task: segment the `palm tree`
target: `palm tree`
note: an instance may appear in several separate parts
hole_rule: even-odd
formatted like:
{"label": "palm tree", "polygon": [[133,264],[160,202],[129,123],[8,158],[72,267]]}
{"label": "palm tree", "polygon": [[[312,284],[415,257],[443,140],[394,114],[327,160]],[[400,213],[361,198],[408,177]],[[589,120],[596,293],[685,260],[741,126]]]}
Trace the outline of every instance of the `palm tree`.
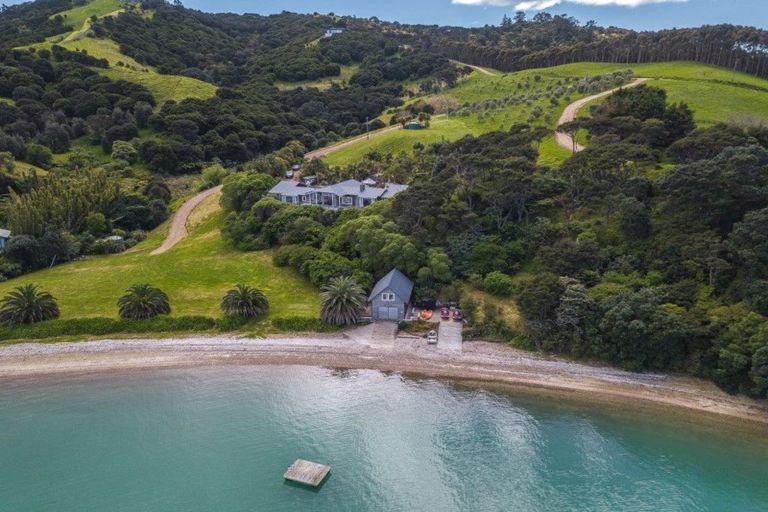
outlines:
{"label": "palm tree", "polygon": [[322,288],[321,299],[321,319],[327,323],[338,325],[349,325],[357,322],[361,314],[365,307],[366,297],[364,290],[359,286],[355,280],[348,276],[334,277]]}
{"label": "palm tree", "polygon": [[246,318],[256,318],[265,315],[269,308],[269,303],[267,297],[260,289],[241,284],[238,284],[232,289],[228,291],[222,300],[221,307],[222,311],[227,315],[232,316],[238,316]]}
{"label": "palm tree", "polygon": [[0,302],[0,322],[7,325],[30,324],[59,317],[60,313],[56,300],[50,293],[38,290],[37,286],[28,284],[16,288],[6,295]]}
{"label": "palm tree", "polygon": [[168,297],[163,291],[148,284],[137,284],[130,287],[123,296],[119,299],[117,304],[119,308],[120,317],[125,319],[140,320],[150,319],[157,316],[170,313],[171,309]]}

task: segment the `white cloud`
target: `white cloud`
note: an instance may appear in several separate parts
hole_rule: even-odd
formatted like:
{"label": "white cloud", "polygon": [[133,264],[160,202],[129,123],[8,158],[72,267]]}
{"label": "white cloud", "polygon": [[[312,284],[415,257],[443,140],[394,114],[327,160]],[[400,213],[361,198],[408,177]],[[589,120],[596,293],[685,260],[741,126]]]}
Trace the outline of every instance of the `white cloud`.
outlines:
{"label": "white cloud", "polygon": [[546,9],[565,2],[585,5],[598,6],[618,6],[634,8],[642,5],[653,4],[686,2],[689,0],[522,0],[452,0],[452,4],[466,5],[506,7],[514,5],[515,9],[521,11]]}

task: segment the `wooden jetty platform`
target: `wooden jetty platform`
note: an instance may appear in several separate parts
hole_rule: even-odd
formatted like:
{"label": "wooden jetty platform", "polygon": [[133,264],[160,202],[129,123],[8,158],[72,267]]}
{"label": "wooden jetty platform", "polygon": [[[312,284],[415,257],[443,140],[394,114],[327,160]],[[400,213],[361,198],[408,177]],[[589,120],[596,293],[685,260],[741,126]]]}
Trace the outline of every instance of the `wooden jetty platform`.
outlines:
{"label": "wooden jetty platform", "polygon": [[315,487],[319,487],[331,470],[331,466],[300,459],[297,459],[288,469],[283,476],[287,480]]}

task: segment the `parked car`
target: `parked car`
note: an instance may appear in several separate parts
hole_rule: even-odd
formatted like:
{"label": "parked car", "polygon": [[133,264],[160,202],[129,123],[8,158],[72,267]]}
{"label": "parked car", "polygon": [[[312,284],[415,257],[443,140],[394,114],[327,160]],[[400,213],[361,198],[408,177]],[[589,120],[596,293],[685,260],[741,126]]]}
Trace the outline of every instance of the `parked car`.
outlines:
{"label": "parked car", "polygon": [[449,320],[451,317],[451,312],[449,308],[445,306],[443,306],[440,312],[440,316],[442,320]]}
{"label": "parked car", "polygon": [[427,337],[427,343],[431,345],[437,344],[438,340],[438,335],[436,331],[432,330],[428,332]]}
{"label": "parked car", "polygon": [[452,314],[453,320],[459,322],[463,321],[463,314],[460,309],[455,309]]}

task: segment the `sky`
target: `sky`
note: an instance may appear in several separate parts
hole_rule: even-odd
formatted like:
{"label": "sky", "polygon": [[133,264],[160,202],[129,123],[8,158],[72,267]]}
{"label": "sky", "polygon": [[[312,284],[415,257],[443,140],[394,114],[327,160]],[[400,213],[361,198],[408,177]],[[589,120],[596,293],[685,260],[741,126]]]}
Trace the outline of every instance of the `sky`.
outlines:
{"label": "sky", "polygon": [[[384,20],[411,23],[469,26],[498,25],[504,14],[512,15],[516,10],[525,10],[530,17],[542,9],[553,14],[568,14],[584,22],[592,20],[603,26],[616,26],[641,30],[656,30],[666,28],[699,26],[706,24],[729,23],[753,26],[768,29],[768,0],[181,0],[185,6],[210,12],[248,12],[262,14],[278,13],[284,10],[306,13],[314,12],[343,14],[364,17],[376,16]],[[3,0],[7,4],[20,3],[21,0]]]}
{"label": "sky", "polygon": [[296,12],[331,12],[362,17],[376,16],[384,20],[417,23],[446,25],[479,26],[487,24],[499,24],[504,14],[512,15],[516,10],[524,9],[531,17],[541,8],[553,14],[567,13],[583,22],[593,20],[604,26],[617,26],[642,30],[654,30],[666,28],[699,26],[705,24],[730,23],[768,28],[768,0],[481,0],[182,0],[185,6],[207,11],[253,12],[263,14],[280,12],[284,10]]}

